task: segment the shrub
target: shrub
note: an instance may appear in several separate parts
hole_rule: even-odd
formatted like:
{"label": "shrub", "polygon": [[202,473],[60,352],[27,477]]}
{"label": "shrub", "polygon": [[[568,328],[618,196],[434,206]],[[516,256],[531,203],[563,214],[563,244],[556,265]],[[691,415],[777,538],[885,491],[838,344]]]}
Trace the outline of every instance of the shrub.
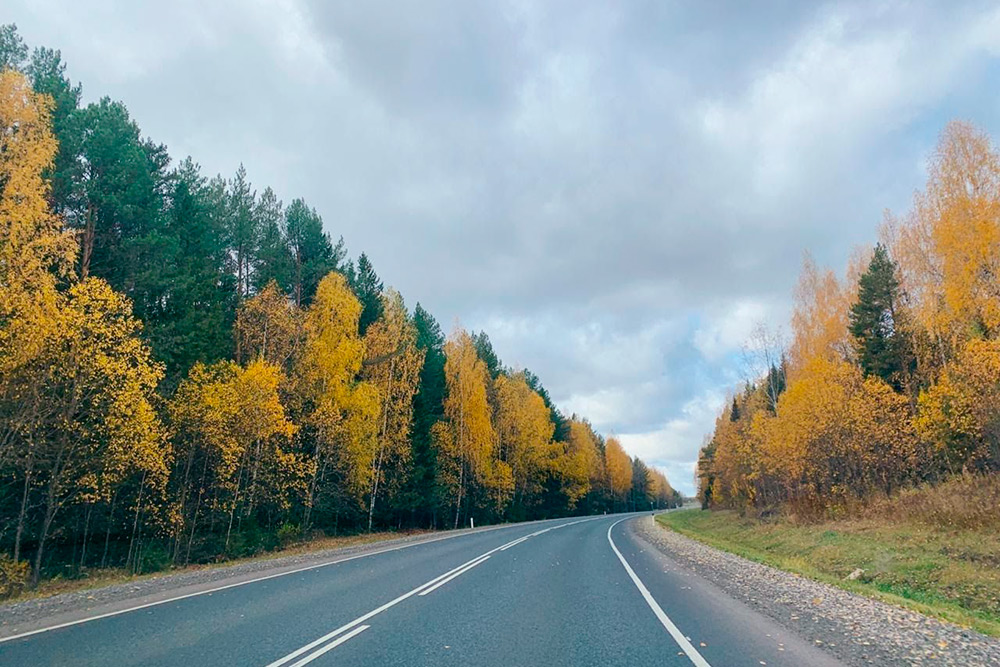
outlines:
{"label": "shrub", "polygon": [[0,599],[6,599],[17,595],[24,590],[28,580],[29,572],[28,562],[24,561],[15,561],[10,557],[5,554],[0,554]]}
{"label": "shrub", "polygon": [[297,525],[286,522],[279,527],[277,533],[277,539],[281,548],[285,548],[298,541],[301,537],[301,528]]}

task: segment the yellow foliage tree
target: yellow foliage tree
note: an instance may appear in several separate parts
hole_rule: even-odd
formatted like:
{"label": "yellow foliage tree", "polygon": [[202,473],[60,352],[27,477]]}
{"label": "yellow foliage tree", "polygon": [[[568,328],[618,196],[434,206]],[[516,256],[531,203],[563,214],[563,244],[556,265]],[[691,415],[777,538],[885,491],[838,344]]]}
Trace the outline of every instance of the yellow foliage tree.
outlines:
{"label": "yellow foliage tree", "polygon": [[292,395],[305,443],[315,462],[314,471],[307,497],[304,524],[309,525],[313,508],[318,501],[332,499],[339,512],[341,501],[349,500],[356,508],[371,488],[376,453],[380,399],[375,385],[358,379],[365,353],[365,343],[357,334],[361,305],[350,289],[343,274],[332,272],[320,281],[313,301],[305,315],[303,348],[292,372]]}
{"label": "yellow foliage tree", "polygon": [[598,450],[597,439],[589,424],[573,418],[569,424],[567,441],[564,445],[564,451],[553,464],[556,473],[560,480],[560,487],[567,498],[567,505],[573,509],[577,504],[603,477],[602,459]]}
{"label": "yellow foliage tree", "polygon": [[72,503],[100,503],[125,483],[138,477],[137,514],[143,502],[143,493],[162,492],[166,481],[166,461],[170,453],[150,400],[162,373],[139,336],[141,325],[131,314],[131,303],[101,280],[87,280],[58,291],[71,276],[77,245],[48,207],[44,171],[52,165],[57,146],[50,128],[51,99],[34,93],[23,75],[7,70],[0,73],[0,322],[0,415],[0,465],[13,467],[21,490],[14,542],[14,560],[18,559],[31,508],[40,507],[34,534],[36,546],[32,577],[37,583],[48,537],[61,510]]}
{"label": "yellow foliage tree", "polygon": [[445,415],[450,433],[448,437],[439,437],[439,445],[444,456],[439,458],[445,476],[441,481],[450,487],[455,499],[455,514],[454,527],[458,526],[463,498],[468,482],[475,480],[494,491],[494,497],[504,494],[512,484],[508,467],[496,465],[494,447],[495,437],[487,395],[489,377],[485,363],[478,357],[473,338],[465,331],[459,328],[445,344],[445,373],[447,392],[445,403]]}
{"label": "yellow foliage tree", "polygon": [[514,484],[513,492],[515,502],[538,492],[541,487],[542,476],[552,454],[551,445],[554,429],[549,410],[542,397],[528,386],[523,372],[512,376],[501,374],[494,381],[497,400],[496,430],[500,445],[499,458],[510,466]]}
{"label": "yellow foliage tree", "polygon": [[605,443],[605,466],[608,478],[608,484],[612,497],[622,500],[630,490],[632,483],[632,462],[630,458],[625,452],[617,438],[609,437]]}
{"label": "yellow foliage tree", "polygon": [[813,358],[820,357],[827,359],[848,359],[852,350],[848,332],[848,319],[853,293],[843,286],[831,270],[820,270],[808,254],[804,260],[798,284],[795,293],[795,304],[792,316],[793,341],[789,351],[788,380],[793,381],[797,373]]}
{"label": "yellow foliage tree", "polygon": [[50,211],[47,199],[50,187],[44,178],[44,171],[52,165],[57,147],[50,125],[51,99],[33,91],[24,76],[11,70],[0,71],[0,314],[9,317],[22,305],[24,297],[48,295],[59,279],[71,276],[76,249],[72,236],[62,230],[62,221]]}
{"label": "yellow foliage tree", "polygon": [[913,210],[899,232],[898,250],[905,288],[913,302],[917,319],[934,342],[934,357],[925,361],[940,367],[954,354],[966,339],[983,336],[994,337],[1000,333],[1000,156],[986,134],[966,123],[952,122],[944,131],[931,164],[926,190],[917,196]]}
{"label": "yellow foliage tree", "polygon": [[[379,319],[369,327],[365,335],[365,357],[362,369],[362,378],[378,390],[379,414],[377,454],[374,458],[368,512],[368,531],[372,529],[376,500],[381,486],[391,481],[391,487],[399,491],[410,460],[410,435],[413,416],[413,398],[418,388],[424,356],[416,345],[416,330],[409,318],[401,296],[391,288],[382,295],[383,311]],[[387,471],[391,471],[390,480],[384,479]]]}
{"label": "yellow foliage tree", "polygon": [[[182,543],[186,537],[185,563],[189,560],[201,513],[220,512],[228,517],[224,550],[228,552],[234,520],[249,516],[264,502],[278,509],[284,509],[293,490],[301,491],[311,467],[286,447],[297,428],[287,419],[278,391],[282,378],[279,368],[260,359],[243,367],[233,362],[224,361],[212,365],[196,364],[180,385],[170,405],[171,420],[176,434],[177,468],[174,478],[180,480],[180,495],[175,535],[174,557],[178,560]],[[204,507],[207,494],[211,494],[208,507]]]}
{"label": "yellow foliage tree", "polygon": [[972,340],[964,345],[955,361],[946,368],[938,383],[921,394],[916,422],[919,433],[949,472],[957,472],[963,469],[979,470],[1000,468],[1000,340]]}
{"label": "yellow foliage tree", "polygon": [[261,359],[286,370],[300,347],[302,324],[301,311],[290,300],[273,279],[260,293],[241,303],[238,310],[234,329],[236,338],[237,361]]}
{"label": "yellow foliage tree", "polygon": [[147,345],[138,337],[142,325],[131,315],[131,303],[98,278],[76,284],[60,299],[53,330],[56,334],[46,340],[44,348],[29,366],[39,371],[39,375],[20,384],[24,400],[33,405],[33,419],[17,437],[18,457],[23,464],[26,505],[32,486],[44,484],[43,513],[36,534],[38,542],[33,574],[37,580],[46,539],[60,509],[74,501],[97,502],[106,499],[114,488],[133,476],[141,477],[139,494],[162,492],[166,481],[169,452],[159,421],[150,402],[163,370],[152,361]]}

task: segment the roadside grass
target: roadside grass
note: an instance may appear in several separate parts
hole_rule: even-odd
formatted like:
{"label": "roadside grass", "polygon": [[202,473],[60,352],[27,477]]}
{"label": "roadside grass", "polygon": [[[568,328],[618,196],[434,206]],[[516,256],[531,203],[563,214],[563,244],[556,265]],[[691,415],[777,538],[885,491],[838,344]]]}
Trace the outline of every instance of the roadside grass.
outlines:
{"label": "roadside grass", "polygon": [[[850,518],[802,524],[788,518],[760,520],[729,511],[685,510],[658,515],[657,522],[679,533],[737,555],[929,615],[1000,638],[1000,532],[985,529],[930,526],[923,516],[916,518],[903,511],[894,515],[882,508],[861,518]],[[845,578],[857,568],[865,573],[853,582]]]}
{"label": "roadside grass", "polygon": [[427,530],[409,530],[397,532],[381,532],[348,536],[324,537],[294,543],[284,548],[247,557],[230,559],[217,562],[176,567],[147,574],[135,575],[122,568],[88,569],[79,577],[55,577],[42,580],[34,590],[26,590],[19,595],[4,599],[0,604],[4,604],[99,588],[116,584],[157,579],[183,573],[224,568],[256,561],[264,561],[328,550],[373,544],[403,537],[442,532]]}

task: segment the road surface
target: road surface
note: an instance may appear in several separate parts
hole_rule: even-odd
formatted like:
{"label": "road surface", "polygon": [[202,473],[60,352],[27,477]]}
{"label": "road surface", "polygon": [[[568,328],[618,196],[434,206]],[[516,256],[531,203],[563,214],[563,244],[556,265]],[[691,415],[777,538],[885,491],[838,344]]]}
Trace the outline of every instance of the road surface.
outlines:
{"label": "road surface", "polygon": [[222,582],[184,597],[137,608],[123,604],[108,610],[97,609],[49,630],[42,622],[28,633],[0,638],[0,666],[111,665],[314,667],[329,665],[692,665],[722,667],[742,665],[836,665],[824,652],[664,557],[633,533],[634,522],[652,520],[648,513],[532,522],[401,546],[320,566],[262,576],[233,585]]}

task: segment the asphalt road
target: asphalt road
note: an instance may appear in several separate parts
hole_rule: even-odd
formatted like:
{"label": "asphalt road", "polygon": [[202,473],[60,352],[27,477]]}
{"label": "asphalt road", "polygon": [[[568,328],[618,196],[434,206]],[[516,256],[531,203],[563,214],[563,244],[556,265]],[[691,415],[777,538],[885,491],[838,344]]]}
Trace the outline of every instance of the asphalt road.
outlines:
{"label": "asphalt road", "polygon": [[328,665],[692,665],[720,667],[743,665],[838,665],[812,645],[663,556],[633,533],[634,522],[651,520],[649,513],[527,523],[427,542],[222,588],[225,581],[190,596],[128,611],[128,604],[75,619],[68,625],[0,639],[0,666],[117,665],[309,667]]}

